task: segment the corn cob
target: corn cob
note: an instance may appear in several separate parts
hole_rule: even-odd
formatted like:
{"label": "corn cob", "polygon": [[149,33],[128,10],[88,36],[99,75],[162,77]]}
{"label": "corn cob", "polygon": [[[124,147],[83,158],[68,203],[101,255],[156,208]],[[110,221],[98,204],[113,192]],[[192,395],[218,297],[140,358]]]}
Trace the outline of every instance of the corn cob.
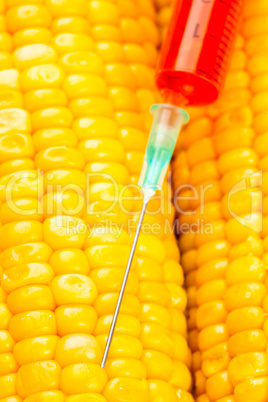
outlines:
{"label": "corn cob", "polygon": [[[191,187],[184,187],[176,201],[181,211],[180,222],[182,234],[179,241],[188,295],[188,310],[189,343],[193,352],[192,367],[195,378],[195,395],[198,402],[216,401],[220,402],[249,401],[263,402],[267,400],[267,363],[266,359],[267,337],[265,321],[267,290],[266,280],[265,227],[265,210],[263,230],[261,230],[262,210],[262,190],[265,198],[265,136],[266,124],[263,105],[265,98],[265,16],[268,7],[262,1],[257,5],[251,1],[246,1],[245,12],[222,98],[209,108],[190,111],[192,118],[181,139],[173,165],[174,175],[174,188],[190,183]],[[192,212],[188,216],[185,211]]]}
{"label": "corn cob", "polygon": [[[111,1],[62,0],[30,1],[7,0],[1,7],[0,131],[1,247],[0,259],[3,270],[1,282],[0,383],[0,398],[2,402],[78,401],[111,402],[136,401],[147,402],[176,401],[191,402],[190,355],[186,340],[186,324],[184,314],[186,300],[178,252],[173,236],[160,233],[141,234],[135,262],[129,280],[105,372],[100,367],[100,362],[130,248],[131,237],[126,229],[118,231],[139,208],[139,202],[132,198],[136,193],[124,185],[136,183],[146,142],[146,134],[150,121],[147,112],[149,105],[155,101],[152,70],[156,57],[159,38],[155,23],[155,12],[150,2],[125,0]],[[158,213],[152,217],[148,214],[144,223],[157,223],[163,227],[163,215]],[[114,207],[105,213],[100,212],[112,202],[121,201],[125,210]],[[166,205],[164,217],[172,221],[173,215],[167,215],[172,201],[165,195]],[[118,195],[106,174],[115,180],[122,195]],[[159,203],[156,199],[151,208],[156,208]]]}

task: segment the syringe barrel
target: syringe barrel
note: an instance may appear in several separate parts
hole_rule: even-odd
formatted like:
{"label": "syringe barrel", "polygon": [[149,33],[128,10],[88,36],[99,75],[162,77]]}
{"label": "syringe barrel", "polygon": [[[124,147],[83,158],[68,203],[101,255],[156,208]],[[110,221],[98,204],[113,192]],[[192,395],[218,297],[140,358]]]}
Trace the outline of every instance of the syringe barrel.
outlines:
{"label": "syringe barrel", "polygon": [[216,100],[223,85],[230,56],[237,30],[244,0],[177,0],[174,6],[173,13],[166,37],[163,43],[156,71],[156,80],[158,88],[165,95],[165,100],[178,106],[191,105],[195,106],[208,104]]}

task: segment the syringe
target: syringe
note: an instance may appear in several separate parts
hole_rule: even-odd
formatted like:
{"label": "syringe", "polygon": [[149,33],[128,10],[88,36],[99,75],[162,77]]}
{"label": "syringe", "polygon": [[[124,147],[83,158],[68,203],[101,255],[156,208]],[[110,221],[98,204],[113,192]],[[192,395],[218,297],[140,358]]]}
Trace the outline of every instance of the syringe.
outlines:
{"label": "syringe", "polygon": [[108,355],[127,281],[143,221],[147,205],[150,199],[155,193],[157,189],[161,189],[174,149],[182,125],[188,122],[188,116],[187,112],[174,105],[189,106],[206,105],[216,100],[223,85],[229,59],[238,25],[243,0],[177,0],[169,26],[166,38],[163,43],[156,71],[156,83],[164,98],[168,103],[153,105],[151,109],[154,118],[146,149],[139,183],[144,196],[142,208],[117,303],[109,333],[101,365],[104,368]]}

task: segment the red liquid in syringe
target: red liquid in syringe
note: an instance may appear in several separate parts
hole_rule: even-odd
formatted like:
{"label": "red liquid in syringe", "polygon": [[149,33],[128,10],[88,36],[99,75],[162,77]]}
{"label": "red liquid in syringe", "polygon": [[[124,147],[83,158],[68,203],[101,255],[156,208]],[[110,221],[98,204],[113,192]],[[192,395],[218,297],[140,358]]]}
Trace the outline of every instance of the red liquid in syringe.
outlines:
{"label": "red liquid in syringe", "polygon": [[233,43],[237,29],[242,6],[242,0],[178,0],[173,11],[173,16],[170,22],[168,31],[162,47],[156,71],[156,82],[160,92],[164,95],[165,101],[179,106],[190,105],[198,106],[208,104],[216,100],[223,84]]}

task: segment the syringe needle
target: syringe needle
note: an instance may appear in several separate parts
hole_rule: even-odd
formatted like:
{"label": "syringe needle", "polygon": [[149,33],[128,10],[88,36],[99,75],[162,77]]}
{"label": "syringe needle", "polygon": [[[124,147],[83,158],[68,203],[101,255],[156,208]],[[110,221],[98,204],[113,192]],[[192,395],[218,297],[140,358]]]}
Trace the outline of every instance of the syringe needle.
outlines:
{"label": "syringe needle", "polygon": [[126,269],[121,287],[116,306],[114,314],[106,344],[101,366],[104,369],[106,361],[108,356],[109,350],[113,336],[117,320],[121,305],[130,270],[135,251],[139,236],[143,220],[149,198],[148,197],[144,197],[142,208],[139,219],[135,234],[130,253]]}
{"label": "syringe needle", "polygon": [[153,124],[151,130],[146,149],[141,174],[138,183],[142,190],[144,196],[142,208],[140,215],[131,250],[123,280],[117,302],[103,356],[101,367],[104,369],[115,328],[126,285],[134,255],[140,232],[147,204],[150,198],[155,194],[156,190],[161,188],[163,183],[181,126],[188,121],[188,114],[183,110],[168,104],[160,104],[152,106],[151,111],[154,116]]}

